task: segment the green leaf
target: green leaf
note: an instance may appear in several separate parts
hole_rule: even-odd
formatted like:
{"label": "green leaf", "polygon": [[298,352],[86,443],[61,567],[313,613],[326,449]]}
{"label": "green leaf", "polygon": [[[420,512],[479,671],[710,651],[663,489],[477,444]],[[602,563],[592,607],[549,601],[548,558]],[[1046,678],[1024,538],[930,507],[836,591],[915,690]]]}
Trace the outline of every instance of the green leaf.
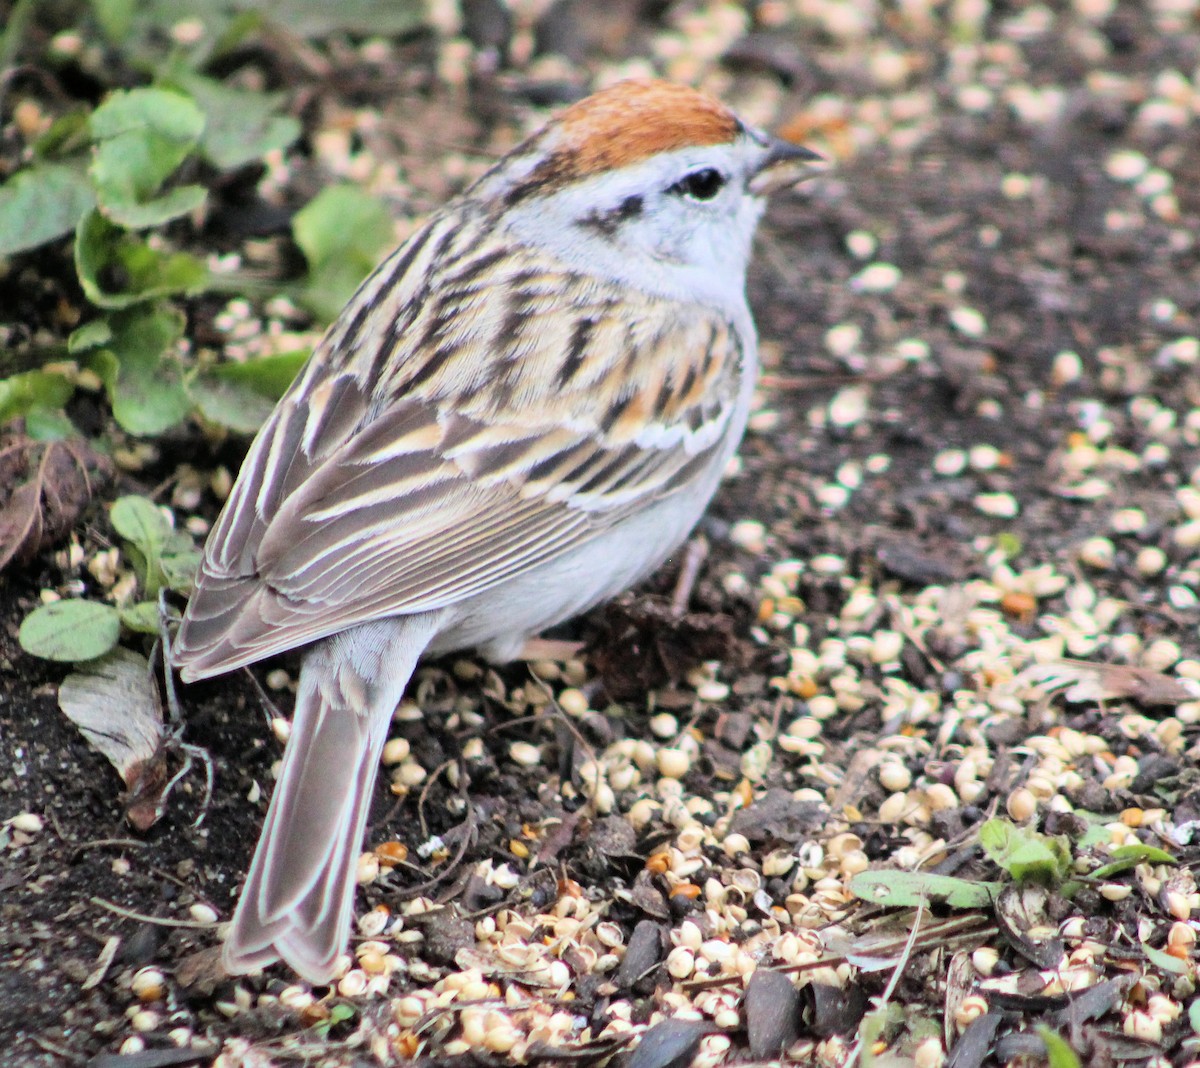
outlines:
{"label": "green leaf", "polygon": [[109,605],[87,600],[62,600],[36,608],[22,623],[18,635],[20,646],[30,654],[51,660],[67,662],[89,660],[106,653],[118,643],[120,632],[120,617],[117,609]]}
{"label": "green leaf", "polygon": [[993,882],[975,882],[948,876],[929,873],[877,870],[858,873],[851,879],[849,889],[856,896],[870,903],[888,907],[914,907],[922,903],[943,903],[953,908],[966,909],[981,909],[990,907],[1001,890],[1001,884]]}
{"label": "green leaf", "polygon": [[[55,118],[45,132],[39,135],[31,146],[35,156],[43,160],[58,156],[66,156],[80,152],[90,144],[89,124],[91,109],[85,106],[79,106],[67,111]],[[91,183],[87,180],[82,160],[76,166],[92,200]]]}
{"label": "green leaf", "polygon": [[[1109,844],[1112,836],[1104,823],[1090,823],[1082,835],[1076,839],[1076,845],[1080,850]],[[1106,816],[1102,818],[1111,822],[1112,816]]]}
{"label": "green leaf", "polygon": [[[99,21],[106,25],[106,36],[119,45],[122,60],[160,79],[183,67],[199,69],[213,58],[236,47],[263,24],[263,18],[257,9],[263,0],[221,0],[199,3],[194,0],[92,0],[93,5],[111,7]],[[184,22],[194,29],[184,41],[173,31]]]}
{"label": "green leaf", "polygon": [[1045,1044],[1048,1062],[1048,1068],[1081,1068],[1080,1060],[1066,1040],[1056,1032],[1046,1025],[1037,1025],[1037,1031]]}
{"label": "green leaf", "polygon": [[309,277],[304,299],[309,308],[326,320],[333,320],[393,241],[393,222],[390,214],[382,203],[353,186],[342,185],[327,187],[297,213],[293,221],[293,234],[309,265]]}
{"label": "green leaf", "polygon": [[262,424],[308,358],[309,352],[301,351],[234,363],[218,364],[192,379],[188,384],[189,394],[205,419],[240,433],[254,433]]}
{"label": "green leaf", "polygon": [[160,508],[147,498],[129,494],[118,499],[113,503],[110,513],[110,521],[118,534],[135,545],[146,555],[159,556],[173,530]]}
{"label": "green leaf", "polygon": [[196,209],[204,200],[207,192],[199,185],[179,187],[159,196],[159,190],[196,145],[204,128],[204,115],[194,103],[182,94],[159,88],[140,88],[112,93],[91,115],[90,128],[95,143],[90,171],[101,213],[123,226],[136,229],[159,225]]}
{"label": "green leaf", "polygon": [[84,292],[92,303],[105,309],[120,309],[163,296],[178,294],[193,294],[203,291],[209,283],[209,275],[205,265],[186,253],[167,253],[152,249],[139,239],[109,222],[98,211],[91,211],[80,221],[76,234],[75,255],[77,272]]}
{"label": "green leaf", "polygon": [[4,72],[6,79],[12,71],[26,41],[27,31],[32,23],[39,6],[38,0],[17,0],[8,6],[5,23],[0,31],[0,72]]}
{"label": "green leaf", "polygon": [[1006,870],[1016,881],[1033,880],[1057,883],[1069,873],[1071,865],[1070,843],[1064,836],[1049,837],[1030,829],[1019,827],[1006,820],[990,819],[979,828],[979,840],[982,847],[992,860]]}
{"label": "green leaf", "polygon": [[187,388],[193,403],[203,418],[209,422],[241,434],[254,434],[266,420],[274,407],[274,402],[251,389],[223,380],[212,374],[204,374],[190,380]]}
{"label": "green leaf", "polygon": [[89,364],[100,376],[106,387],[116,420],[128,433],[151,436],[160,434],[178,423],[188,414],[191,404],[183,380],[182,367],[167,353],[182,335],[184,324],[183,314],[170,307],[141,306],[111,314],[109,321],[113,334],[109,346],[94,355]]}
{"label": "green leaf", "polygon": [[906,1022],[904,1006],[895,1001],[882,1002],[877,998],[872,1000],[872,1011],[864,1015],[857,1030],[855,1046],[861,1050],[860,1059],[860,1068],[872,1068],[882,1060],[874,1051],[880,1043],[886,1044],[898,1034]]}
{"label": "green leaf", "polygon": [[315,1025],[313,1029],[326,1037],[334,1026],[348,1021],[354,1018],[355,1012],[351,1006],[344,1002],[335,1002],[330,1008],[328,1017]]}
{"label": "green leaf", "polygon": [[190,594],[194,588],[196,575],[202,558],[202,554],[189,535],[183,532],[173,532],[163,548],[160,563],[164,577],[169,588],[181,594]]}
{"label": "green leaf", "polygon": [[1002,531],[996,535],[995,543],[1006,559],[1012,560],[1019,555],[1023,547],[1021,539],[1018,535],[1010,531]]}
{"label": "green leaf", "polygon": [[1200,1034],[1200,997],[1191,1001],[1188,1010],[1188,1015],[1189,1023],[1195,1033]]}
{"label": "green leaf", "polygon": [[125,496],[113,503],[109,518],[117,533],[128,542],[127,553],[137,572],[146,598],[154,598],[166,583],[161,564],[162,550],[173,533],[170,524],[156,505],[145,497]]}
{"label": "green leaf", "polygon": [[1093,879],[1106,879],[1131,869],[1142,863],[1159,864],[1174,864],[1179,863],[1176,858],[1162,849],[1141,843],[1136,843],[1113,848],[1110,862],[1094,870],[1089,877]]}
{"label": "green leaf", "polygon": [[286,95],[233,88],[213,79],[180,68],[169,80],[191,95],[206,116],[206,124],[199,146],[201,153],[220,170],[231,170],[260,159],[271,151],[286,149],[299,137],[302,129],[297,119],[281,113]]}
{"label": "green leaf", "polygon": [[1157,967],[1173,975],[1187,975],[1193,970],[1190,961],[1176,957],[1165,951],[1150,946],[1143,942],[1141,948],[1149,961]]}
{"label": "green leaf", "polygon": [[309,350],[297,350],[270,356],[251,359],[241,362],[228,362],[219,364],[212,369],[211,374],[220,380],[243,386],[272,401],[276,401],[284,394],[308,359],[311,354]]}
{"label": "green leaf", "polygon": [[34,440],[45,441],[61,440],[77,434],[77,429],[66,414],[60,410],[35,407],[29,411],[25,417],[25,430],[27,435]]}
{"label": "green leaf", "polygon": [[18,172],[0,187],[0,256],[8,256],[34,248],[73,232],[80,220],[94,205],[95,199],[83,168],[65,163],[36,163],[30,167]]}
{"label": "green leaf", "polygon": [[146,600],[120,610],[120,619],[122,624],[130,630],[140,633],[155,635],[159,634],[159,610],[157,602],[152,600]]}
{"label": "green leaf", "polygon": [[76,329],[68,338],[67,346],[69,354],[76,355],[106,345],[112,341],[112,328],[106,319],[100,318],[84,324]]}
{"label": "green leaf", "polygon": [[0,380],[0,425],[14,418],[31,415],[34,411],[60,410],[72,396],[74,388],[68,380],[61,375],[40,371],[31,371],[14,375]]}
{"label": "green leaf", "polygon": [[118,45],[124,43],[130,33],[138,0],[90,0],[93,12],[105,37],[110,43]]}
{"label": "green leaf", "polygon": [[[144,591],[148,598],[154,598],[164,585],[178,592],[187,593],[191,591],[201,556],[189,534],[175,530],[160,508],[147,498],[136,496],[126,496],[117,500],[112,507],[110,517],[114,530],[127,541],[126,553],[142,579]],[[157,616],[154,621],[157,630]]]}

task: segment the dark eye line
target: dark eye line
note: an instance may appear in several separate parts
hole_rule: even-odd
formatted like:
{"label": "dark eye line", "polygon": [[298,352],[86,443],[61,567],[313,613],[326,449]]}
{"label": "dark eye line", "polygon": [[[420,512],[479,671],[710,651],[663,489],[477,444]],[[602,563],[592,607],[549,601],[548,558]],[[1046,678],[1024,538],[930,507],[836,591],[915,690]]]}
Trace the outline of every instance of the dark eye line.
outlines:
{"label": "dark eye line", "polygon": [[688,174],[670,187],[668,191],[674,194],[686,196],[699,201],[711,200],[717,195],[726,183],[726,177],[719,171],[714,168],[702,168]]}
{"label": "dark eye line", "polygon": [[644,198],[639,195],[629,195],[614,210],[593,212],[581,219],[578,224],[595,231],[602,236],[610,239],[614,237],[624,223],[641,215],[644,208]]}

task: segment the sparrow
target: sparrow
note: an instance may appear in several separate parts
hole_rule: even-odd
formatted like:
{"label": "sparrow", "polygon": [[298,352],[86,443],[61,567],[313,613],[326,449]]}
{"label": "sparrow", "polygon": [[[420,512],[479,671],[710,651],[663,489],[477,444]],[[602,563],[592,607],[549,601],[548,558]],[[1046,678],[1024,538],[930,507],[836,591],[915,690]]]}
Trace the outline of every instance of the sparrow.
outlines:
{"label": "sparrow", "polygon": [[744,432],[757,370],[756,333],[745,295],[746,267],[766,194],[797,181],[816,154],[747,125],[719,101],[694,89],[658,81],[626,81],[569,106],[438,211],[369,276],[327,332],[257,435],[212,531],[173,651],[183,681],[205,679],[289,650],[304,648],[292,727],[279,777],[222,952],[229,974],[252,972],[280,959],[313,984],[331,980],[350,935],[357,860],[378,767],[395,709],[420,658],[473,647],[496,663],[516,658],[527,639],[612,597],[652,573],[680,546],[700,518]]}

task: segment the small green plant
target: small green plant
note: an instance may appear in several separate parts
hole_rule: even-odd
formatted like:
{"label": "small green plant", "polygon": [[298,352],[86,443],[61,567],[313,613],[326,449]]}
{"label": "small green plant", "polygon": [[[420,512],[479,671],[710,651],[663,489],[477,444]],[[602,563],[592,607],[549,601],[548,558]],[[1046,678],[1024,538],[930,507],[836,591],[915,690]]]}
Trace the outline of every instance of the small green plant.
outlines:
{"label": "small green plant", "polygon": [[1045,1025],[1039,1025],[1036,1030],[1045,1045],[1049,1068],[1081,1068],[1081,1063],[1078,1056],[1066,1040],[1057,1032]]}
{"label": "small green plant", "polygon": [[191,535],[176,530],[164,510],[142,496],[124,496],[113,504],[110,517],[115,532],[124,540],[123,551],[138,579],[138,599],[121,606],[85,599],[60,600],[38,607],[22,622],[18,637],[22,648],[33,655],[56,661],[75,662],[91,660],[110,652],[120,641],[122,628],[138,633],[157,634],[160,630],[158,596],[164,589],[186,594],[191,589],[200,557]]}
{"label": "small green plant", "polygon": [[330,1007],[328,1016],[313,1025],[313,1030],[323,1038],[328,1038],[330,1033],[336,1026],[354,1019],[355,1011],[350,1004],[343,1002],[336,1002]]}
{"label": "small green plant", "polygon": [[[158,436],[193,414],[239,433],[254,432],[305,358],[304,351],[245,362],[231,375],[211,359],[190,360],[184,356],[185,318],[178,302],[211,291],[262,293],[262,281],[228,273],[216,274],[186,246],[192,235],[190,220],[204,209],[210,193],[199,179],[246,166],[293,145],[302,132],[299,122],[285,111],[285,94],[227,85],[204,70],[261,27],[263,16],[254,3],[231,3],[198,10],[162,0],[137,5],[124,0],[94,0],[87,11],[106,39],[150,84],[111,91],[93,108],[82,105],[63,112],[31,145],[21,167],[0,187],[0,260],[73,235],[75,273],[94,314],[67,339],[66,350],[50,353],[51,365],[0,379],[0,423],[20,416],[30,437],[52,439],[74,432],[63,410],[79,380],[69,356],[99,379],[118,425],[130,435]],[[391,240],[392,222],[382,203],[352,187],[334,187],[324,191],[294,218],[294,236],[310,267],[306,279],[273,288],[290,293],[323,320],[333,317]],[[297,1],[270,5],[271,17],[321,22],[316,5]],[[0,44],[0,54],[16,54],[27,19],[13,19]],[[412,28],[416,5],[398,4],[385,17],[391,20],[403,8],[403,28]]]}
{"label": "small green plant", "polygon": [[873,870],[860,873],[851,878],[850,889],[857,897],[872,904],[889,907],[915,907],[925,901],[963,910],[987,908],[995,903],[1006,886],[1017,884],[1037,884],[1050,887],[1066,898],[1075,895],[1086,882],[1094,884],[1128,871],[1141,864],[1176,864],[1176,858],[1160,848],[1142,843],[1133,843],[1108,850],[1108,861],[1085,875],[1076,875],[1075,850],[1091,848],[1108,840],[1100,822],[1074,843],[1064,835],[1053,836],[996,817],[981,824],[978,831],[979,843],[985,854],[1008,875],[1011,882],[974,880],[925,872]]}
{"label": "small green plant", "polygon": [[925,872],[909,872],[889,870],[864,871],[851,878],[851,890],[856,896],[872,904],[887,907],[915,907],[923,903],[939,903],[955,909],[980,909],[989,907],[1000,892],[1001,884],[995,882],[973,881],[961,878]]}
{"label": "small green plant", "polygon": [[[322,320],[333,317],[392,240],[392,217],[380,202],[352,186],[327,187],[294,216],[292,234],[309,268],[303,278],[264,285],[263,279],[209,269],[194,223],[210,208],[212,179],[290,150],[303,132],[285,93],[264,91],[235,71],[224,80],[210,73],[219,60],[228,73],[229,58],[270,19],[287,24],[289,32],[316,35],[336,29],[399,33],[419,26],[426,9],[416,0],[380,5],[352,0],[332,8],[318,0],[229,0],[209,5],[180,4],[177,0],[69,0],[53,13],[75,45],[50,44],[40,63],[81,66],[96,82],[119,84],[97,98],[61,106],[6,169],[11,174],[0,186],[0,261],[55,243],[73,252],[71,264],[86,303],[75,331],[35,352],[7,355],[14,372],[0,378],[0,425],[22,420],[10,446],[33,455],[69,445],[84,490],[73,495],[73,519],[91,499],[90,471],[110,448],[108,426],[102,426],[85,449],[57,439],[78,439],[67,410],[78,387],[103,390],[117,428],[132,437],[157,438],[192,417],[211,427],[253,434],[309,355],[300,350],[229,363],[187,344],[187,310],[193,298],[216,291],[241,295],[288,294]],[[95,660],[112,650],[124,633],[158,633],[158,594],[189,591],[199,556],[191,536],[176,529],[170,512],[142,497],[129,496],[112,505],[110,521],[137,582],[137,595],[116,604],[90,600],[61,600],[38,608],[21,624],[20,643],[35,655],[66,662]],[[0,533],[0,562],[27,558],[59,530],[46,518],[64,495],[44,461],[29,482],[3,499],[10,545]],[[0,73],[24,58],[36,0],[19,0],[0,36]]]}
{"label": "small green plant", "polygon": [[983,823],[979,829],[979,842],[985,853],[1016,882],[1035,881],[1050,885],[1059,885],[1070,872],[1072,863],[1071,844],[1065,836],[1049,836],[1030,828],[1016,825],[1006,820],[993,818]]}

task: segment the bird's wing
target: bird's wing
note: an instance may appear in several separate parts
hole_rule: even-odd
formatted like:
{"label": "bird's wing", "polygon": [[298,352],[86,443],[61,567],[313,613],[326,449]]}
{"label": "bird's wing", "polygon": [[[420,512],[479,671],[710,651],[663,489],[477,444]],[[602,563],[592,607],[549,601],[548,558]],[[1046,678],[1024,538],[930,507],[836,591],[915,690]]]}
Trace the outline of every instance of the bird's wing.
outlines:
{"label": "bird's wing", "polygon": [[447,230],[436,220],[376,272],[336,323],[256,439],[211,537],[175,650],[185,678],[206,677],[382,616],[434,610],[469,598],[561,554],[710,469],[730,432],[748,356],[734,327],[705,308],[618,291],[613,285],[563,268],[546,269],[545,254],[495,253],[461,224]]}

